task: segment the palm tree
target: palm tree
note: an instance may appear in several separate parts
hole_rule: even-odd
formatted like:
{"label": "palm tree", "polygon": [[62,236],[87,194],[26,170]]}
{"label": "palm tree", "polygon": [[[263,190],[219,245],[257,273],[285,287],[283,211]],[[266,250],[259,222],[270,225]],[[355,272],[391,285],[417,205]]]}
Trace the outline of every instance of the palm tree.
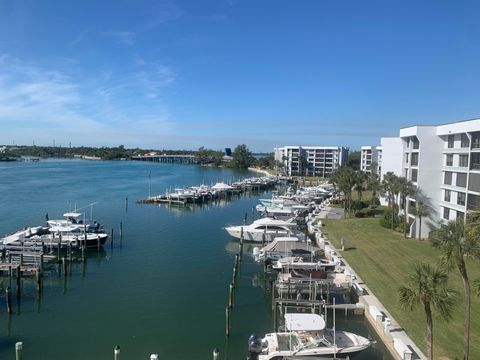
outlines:
{"label": "palm tree", "polygon": [[416,191],[415,185],[404,177],[399,177],[397,183],[400,198],[400,202],[404,212],[404,238],[406,238],[407,230],[409,222],[408,220],[407,201],[408,198],[415,195]]}
{"label": "palm tree", "polygon": [[396,175],[392,172],[387,172],[384,176],[382,182],[383,189],[386,193],[389,207],[393,207],[394,198],[393,193],[392,191],[394,182],[396,178]]}
{"label": "palm tree", "polygon": [[364,189],[365,191],[364,185],[367,179],[366,173],[360,170],[356,171],[355,170],[354,177],[355,177],[354,182],[355,182],[354,187],[355,191],[357,192],[358,200],[362,201],[362,196]]}
{"label": "palm tree", "polygon": [[422,220],[422,218],[429,216],[430,212],[429,208],[426,204],[421,201],[417,201],[416,204],[415,208],[413,210],[413,214],[417,216],[419,219],[419,240],[421,240]]}
{"label": "palm tree", "polygon": [[334,183],[338,188],[340,192],[343,192],[344,196],[344,212],[345,217],[348,211],[349,215],[351,211],[352,195],[352,189],[355,184],[355,172],[351,167],[343,166],[336,169],[332,174],[330,178],[330,182]]}
{"label": "palm tree", "polygon": [[381,184],[380,182],[377,174],[372,172],[373,173],[370,173],[367,179],[367,189],[371,191],[372,191],[372,196],[371,205],[373,205],[376,198],[377,198],[377,194],[381,189]]}
{"label": "palm tree", "polygon": [[480,260],[480,241],[478,237],[466,236],[465,227],[463,220],[457,219],[442,225],[438,230],[434,232],[433,241],[434,246],[442,251],[442,261],[447,268],[456,265],[460,273],[463,282],[465,303],[464,314],[464,359],[468,359],[469,355],[470,320],[471,308],[471,291],[465,259],[467,257],[473,257]]}
{"label": "palm tree", "polygon": [[417,263],[413,265],[413,271],[406,276],[406,285],[402,286],[398,289],[399,301],[402,307],[413,310],[419,302],[423,305],[426,317],[427,327],[426,332],[426,336],[428,352],[428,359],[433,359],[433,330],[432,307],[447,321],[451,316],[451,311],[455,303],[456,293],[453,289],[447,287],[448,274],[444,269],[433,267],[429,264],[425,263]]}

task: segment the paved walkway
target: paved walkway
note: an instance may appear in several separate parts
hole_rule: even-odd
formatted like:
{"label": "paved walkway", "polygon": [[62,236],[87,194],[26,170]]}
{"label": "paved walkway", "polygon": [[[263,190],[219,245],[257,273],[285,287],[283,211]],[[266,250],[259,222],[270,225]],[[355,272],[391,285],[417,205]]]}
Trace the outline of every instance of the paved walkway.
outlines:
{"label": "paved walkway", "polygon": [[[359,303],[365,305],[365,316],[394,358],[397,359],[407,360],[412,359],[426,360],[426,356],[422,352],[410,338],[403,329],[378,299],[353,269],[343,257],[342,252],[335,249],[325,236],[317,240],[317,245],[323,248],[327,245],[334,251],[342,263],[341,268],[348,274],[355,275],[358,293],[363,289],[363,293],[359,297]],[[319,217],[324,218],[326,214],[330,220],[335,218],[331,215],[339,216],[338,210],[342,211],[340,217],[343,217],[343,209],[333,208],[327,207],[321,211]],[[334,255],[332,254],[325,254],[328,256]]]}

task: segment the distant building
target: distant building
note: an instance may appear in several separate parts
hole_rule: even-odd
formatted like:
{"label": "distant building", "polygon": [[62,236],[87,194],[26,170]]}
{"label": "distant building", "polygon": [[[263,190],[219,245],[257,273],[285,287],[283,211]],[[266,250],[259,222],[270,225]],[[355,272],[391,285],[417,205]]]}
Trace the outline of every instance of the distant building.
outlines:
{"label": "distant building", "polygon": [[228,157],[231,157],[232,156],[232,152],[231,148],[225,148],[225,150],[224,155]]}
{"label": "distant building", "polygon": [[306,146],[286,146],[279,148],[274,148],[274,154],[275,160],[283,164],[284,173],[290,176],[310,176],[327,177],[337,168],[347,163],[348,157],[348,148],[344,147]]}
{"label": "distant building", "polygon": [[372,163],[376,163],[376,169],[372,169],[376,172],[375,173],[379,175],[381,174],[382,154],[382,146],[361,146],[361,158],[360,169],[367,173],[371,173],[372,171],[371,167]]}
{"label": "distant building", "polygon": [[400,129],[399,137],[388,137],[380,139],[383,149],[382,170],[382,177],[388,172],[392,172],[398,176],[402,176],[413,182],[420,190],[417,195],[408,199],[406,209],[409,220],[411,236],[418,236],[419,228],[414,211],[417,201],[421,201],[430,207],[430,216],[422,221],[422,237],[426,237],[431,230],[440,222],[457,219],[465,219],[466,211],[475,210],[480,206],[480,119],[476,119],[435,126],[413,126]]}

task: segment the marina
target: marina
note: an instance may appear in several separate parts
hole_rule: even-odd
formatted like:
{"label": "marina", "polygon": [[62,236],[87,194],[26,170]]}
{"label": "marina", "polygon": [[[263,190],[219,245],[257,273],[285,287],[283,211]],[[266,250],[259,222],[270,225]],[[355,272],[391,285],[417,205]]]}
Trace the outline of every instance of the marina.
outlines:
{"label": "marina", "polygon": [[[114,241],[108,240],[99,251],[94,247],[86,250],[86,262],[74,257],[65,270],[63,262],[46,265],[41,294],[37,292],[35,276],[21,277],[21,300],[17,303],[15,271],[10,281],[7,273],[2,277],[0,303],[5,301],[6,288],[10,286],[12,314],[0,310],[3,327],[0,354],[1,359],[14,359],[15,342],[23,341],[23,358],[62,359],[64,353],[79,343],[89,343],[69,357],[75,359],[112,357],[115,345],[121,345],[122,357],[146,358],[151,354],[159,354],[160,358],[190,359],[195,358],[211,358],[213,349],[218,347],[220,359],[241,360],[246,358],[246,343],[251,333],[268,334],[273,327],[271,289],[267,277],[263,275],[263,265],[253,258],[253,248],[259,245],[244,243],[242,259],[236,274],[234,305],[230,313],[231,327],[229,337],[225,339],[225,308],[228,304],[227,290],[232,280],[232,270],[239,243],[230,241],[230,236],[221,228],[228,224],[243,223],[247,212],[247,224],[261,214],[250,215],[258,200],[272,194],[247,192],[231,201],[209,202],[191,211],[184,207],[150,206],[135,205],[134,199],[144,199],[149,187],[148,175],[151,170],[151,190],[159,191],[175,184],[184,188],[204,183],[216,183],[226,179],[252,176],[250,172],[240,173],[229,170],[140,162],[89,162],[78,160],[48,160],[37,163],[9,163],[0,180],[5,190],[1,195],[2,234],[28,224],[44,223],[46,211],[54,219],[62,219],[63,209],[75,209],[75,201],[96,202],[94,214],[107,230],[114,228]],[[363,316],[349,314],[347,318],[339,317],[336,324],[344,330],[369,336],[373,333]],[[356,359],[385,359],[384,349],[378,344]],[[20,190],[18,184],[23,188],[56,188],[57,197],[48,192],[38,192],[35,197]],[[180,338],[187,328],[200,335],[189,338],[191,347],[181,346]],[[55,347],[44,346],[53,339],[62,339]],[[75,336],[64,335],[71,326],[76,327]],[[81,175],[88,180],[82,183],[73,182]],[[123,238],[119,236],[120,221],[124,224]],[[99,189],[93,199],[90,192],[93,186]],[[204,323],[209,323],[209,331],[204,331]],[[22,206],[28,199],[29,207]],[[190,301],[193,293],[196,302]],[[130,201],[127,207],[125,197]]]}

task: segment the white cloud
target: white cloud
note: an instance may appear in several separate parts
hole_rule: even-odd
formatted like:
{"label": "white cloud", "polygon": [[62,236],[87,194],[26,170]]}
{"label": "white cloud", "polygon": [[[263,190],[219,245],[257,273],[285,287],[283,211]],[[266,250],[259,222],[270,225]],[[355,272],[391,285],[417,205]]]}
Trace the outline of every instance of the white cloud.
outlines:
{"label": "white cloud", "polygon": [[[0,133],[0,143],[10,143],[13,139],[18,143],[30,144],[34,139],[37,144],[50,144],[54,137],[58,143],[68,144],[70,141],[78,145],[114,145],[122,143],[127,146],[153,146],[164,136],[171,135],[174,129],[174,123],[169,120],[168,108],[160,97],[160,91],[174,82],[173,74],[169,68],[159,64],[145,65],[141,72],[135,70],[129,75],[121,77],[109,71],[92,80],[86,79],[80,83],[60,71],[47,69],[4,55],[0,59],[0,125],[2,129]],[[126,101],[131,96],[130,102]],[[142,97],[146,102],[141,102]]]}

